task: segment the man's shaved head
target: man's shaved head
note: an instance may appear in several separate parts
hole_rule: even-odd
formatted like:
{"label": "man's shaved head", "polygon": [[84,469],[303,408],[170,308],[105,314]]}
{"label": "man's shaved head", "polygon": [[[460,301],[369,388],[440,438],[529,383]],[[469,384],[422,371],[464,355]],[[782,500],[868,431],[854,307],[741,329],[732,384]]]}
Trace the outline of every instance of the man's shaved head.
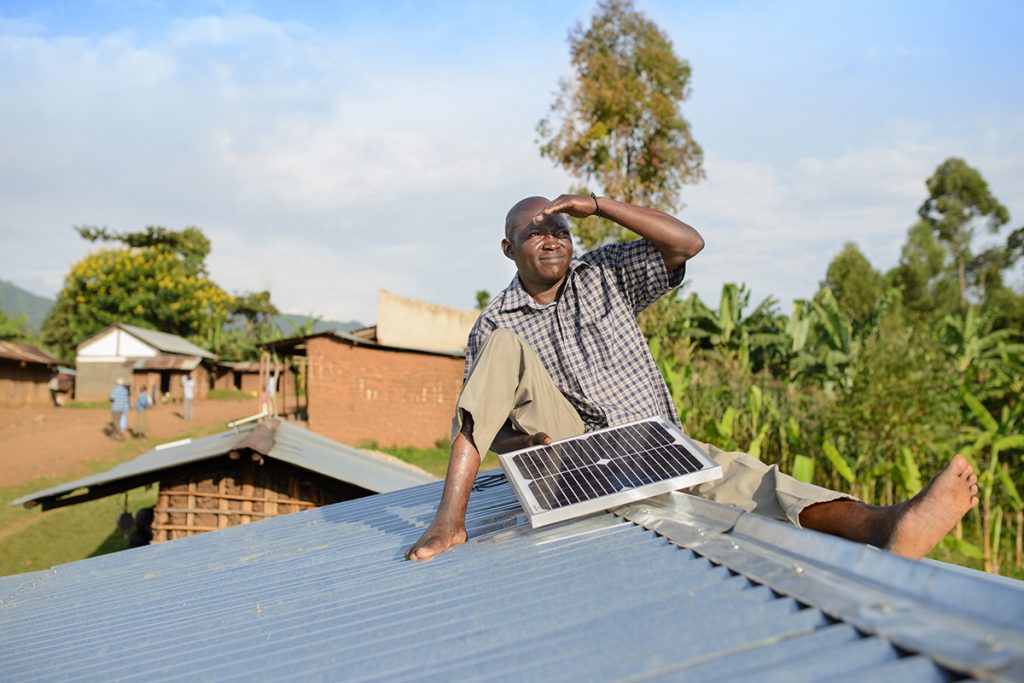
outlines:
{"label": "man's shaved head", "polygon": [[[516,203],[509,211],[506,217],[505,228],[505,238],[511,240],[514,231],[524,227],[543,209],[551,202],[547,198],[538,196],[524,198]],[[544,219],[546,223],[567,228],[572,227],[568,217],[563,214],[553,214]]]}
{"label": "man's shaved head", "polygon": [[549,203],[548,199],[540,196],[526,197],[514,204],[507,214],[505,224],[505,235],[506,239],[511,239],[512,230],[523,226],[535,216],[543,207]]}

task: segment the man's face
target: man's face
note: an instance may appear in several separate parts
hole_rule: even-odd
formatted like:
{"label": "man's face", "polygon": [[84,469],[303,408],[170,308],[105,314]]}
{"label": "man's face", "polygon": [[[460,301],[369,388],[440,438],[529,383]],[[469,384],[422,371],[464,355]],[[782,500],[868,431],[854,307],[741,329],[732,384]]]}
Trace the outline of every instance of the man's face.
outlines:
{"label": "man's face", "polygon": [[523,223],[512,229],[508,239],[503,240],[502,247],[505,254],[515,262],[521,279],[526,286],[533,285],[547,288],[561,282],[569,267],[573,253],[569,219],[561,214],[550,216],[539,224],[533,224],[532,219],[533,214],[525,215]]}

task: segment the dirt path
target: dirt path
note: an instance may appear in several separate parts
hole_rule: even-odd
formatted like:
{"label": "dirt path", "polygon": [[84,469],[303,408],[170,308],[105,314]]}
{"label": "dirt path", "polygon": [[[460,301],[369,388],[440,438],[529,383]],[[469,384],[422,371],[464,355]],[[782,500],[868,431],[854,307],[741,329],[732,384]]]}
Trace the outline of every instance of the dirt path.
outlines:
{"label": "dirt path", "polygon": [[[86,465],[89,461],[112,458],[122,444],[106,435],[104,430],[110,423],[110,412],[105,410],[42,407],[38,408],[0,408],[0,486],[11,486],[46,476],[69,478],[86,473]],[[221,425],[233,420],[255,414],[259,409],[257,399],[240,401],[195,401],[194,420],[189,424],[182,419],[179,405],[162,405],[150,412],[150,436],[161,441],[170,441],[182,433],[198,426]],[[130,426],[134,425],[134,412],[130,417]]]}

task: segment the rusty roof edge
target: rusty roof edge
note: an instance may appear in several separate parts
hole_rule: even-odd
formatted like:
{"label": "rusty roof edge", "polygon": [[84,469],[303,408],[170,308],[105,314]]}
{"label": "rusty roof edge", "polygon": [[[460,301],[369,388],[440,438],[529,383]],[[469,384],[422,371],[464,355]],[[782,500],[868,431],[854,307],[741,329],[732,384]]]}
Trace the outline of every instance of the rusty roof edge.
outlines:
{"label": "rusty roof edge", "polygon": [[1024,680],[1024,630],[1015,617],[1024,612],[1024,581],[1017,586],[952,571],[934,563],[918,562],[840,538],[798,528],[768,518],[678,492],[619,507],[612,512],[706,558],[866,632],[873,633],[913,652],[918,652],[955,671],[1007,681]]}

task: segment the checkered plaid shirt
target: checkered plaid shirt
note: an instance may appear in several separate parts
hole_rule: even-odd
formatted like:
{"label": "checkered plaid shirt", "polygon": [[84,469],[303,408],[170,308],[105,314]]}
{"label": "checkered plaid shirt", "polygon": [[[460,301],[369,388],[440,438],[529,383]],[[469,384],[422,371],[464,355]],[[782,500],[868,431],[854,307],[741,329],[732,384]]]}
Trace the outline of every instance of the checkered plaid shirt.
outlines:
{"label": "checkered plaid shirt", "polygon": [[679,420],[669,392],[636,321],[636,315],[683,281],[685,264],[669,274],[658,249],[643,239],[600,247],[572,261],[560,298],[544,307],[536,303],[522,287],[517,273],[508,287],[484,309],[470,333],[467,348],[465,378],[490,331],[502,327],[517,333],[533,348],[556,385],[576,409],[589,431],[658,415],[679,425]]}

